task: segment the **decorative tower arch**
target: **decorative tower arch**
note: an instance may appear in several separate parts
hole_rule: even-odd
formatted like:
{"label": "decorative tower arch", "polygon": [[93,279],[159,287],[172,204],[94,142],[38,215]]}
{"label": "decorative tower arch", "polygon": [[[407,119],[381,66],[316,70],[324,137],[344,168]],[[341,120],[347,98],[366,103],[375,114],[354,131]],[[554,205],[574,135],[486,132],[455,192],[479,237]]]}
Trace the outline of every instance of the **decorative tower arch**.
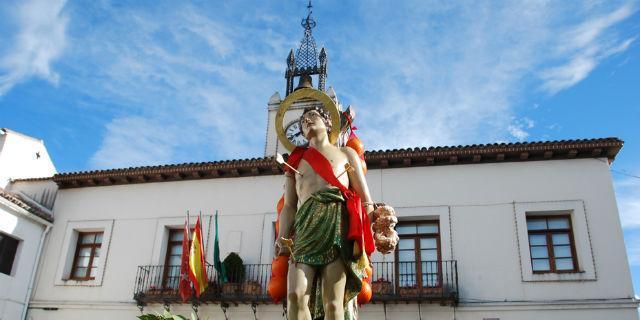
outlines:
{"label": "decorative tower arch", "polygon": [[318,90],[325,91],[327,71],[327,65],[328,61],[326,51],[324,47],[320,49],[320,55],[318,53],[315,41],[312,34],[312,29],[316,26],[316,22],[312,17],[312,8],[311,1],[308,2],[308,14],[306,18],[303,18],[301,24],[304,29],[304,35],[294,56],[292,48],[287,58],[287,68],[285,73],[286,83],[286,92],[285,97],[294,91],[294,81],[296,77],[318,75]]}

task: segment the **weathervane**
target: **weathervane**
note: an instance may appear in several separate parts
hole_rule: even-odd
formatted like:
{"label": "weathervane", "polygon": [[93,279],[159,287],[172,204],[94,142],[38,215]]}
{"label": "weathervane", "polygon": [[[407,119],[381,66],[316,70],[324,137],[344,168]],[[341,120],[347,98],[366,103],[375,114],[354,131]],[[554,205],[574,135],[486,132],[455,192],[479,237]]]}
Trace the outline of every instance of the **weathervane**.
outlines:
{"label": "weathervane", "polygon": [[308,11],[308,14],[306,19],[302,19],[302,20],[301,24],[304,29],[305,27],[305,37],[307,32],[311,33],[311,29],[315,27],[316,23],[311,16],[312,12],[312,7],[311,0],[309,0],[307,7]]}

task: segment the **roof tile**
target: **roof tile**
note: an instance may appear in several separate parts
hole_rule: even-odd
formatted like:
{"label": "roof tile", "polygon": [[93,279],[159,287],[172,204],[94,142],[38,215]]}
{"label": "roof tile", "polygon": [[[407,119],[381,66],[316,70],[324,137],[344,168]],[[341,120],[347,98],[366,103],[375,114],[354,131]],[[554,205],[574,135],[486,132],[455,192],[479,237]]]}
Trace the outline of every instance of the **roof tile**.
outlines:
{"label": "roof tile", "polygon": [[[477,144],[462,146],[438,146],[366,151],[365,156],[369,169],[404,167],[408,164],[413,167],[422,166],[472,164],[499,162],[517,162],[542,160],[592,158],[605,156],[612,162],[625,142],[617,138],[597,138],[591,139],[483,144]],[[74,188],[78,187],[151,182],[174,181],[184,179],[203,179],[271,175],[282,173],[282,169],[277,167],[273,156],[262,158],[236,159],[208,162],[198,162],[89,171],[83,171],[57,174],[52,178],[62,188]],[[174,173],[195,173],[199,174],[179,175]],[[593,152],[600,148],[603,152]],[[457,161],[451,161],[451,157],[455,157]],[[482,155],[479,160],[475,155]],[[550,157],[548,151],[553,151]],[[115,180],[106,178],[121,178]],[[526,157],[521,155],[527,153]]]}

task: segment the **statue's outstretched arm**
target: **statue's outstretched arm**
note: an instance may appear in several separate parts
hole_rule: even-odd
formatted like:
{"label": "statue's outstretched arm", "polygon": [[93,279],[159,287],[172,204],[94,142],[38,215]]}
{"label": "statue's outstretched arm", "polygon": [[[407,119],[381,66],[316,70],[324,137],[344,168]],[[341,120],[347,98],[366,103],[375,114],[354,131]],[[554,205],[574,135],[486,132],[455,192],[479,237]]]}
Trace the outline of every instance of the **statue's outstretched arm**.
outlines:
{"label": "statue's outstretched arm", "polygon": [[348,147],[342,148],[347,155],[350,165],[356,170],[350,170],[348,174],[350,183],[353,190],[357,193],[361,200],[365,205],[366,211],[369,216],[369,219],[372,221],[371,213],[373,212],[374,208],[364,173],[362,168],[361,161],[357,153],[352,148]]}

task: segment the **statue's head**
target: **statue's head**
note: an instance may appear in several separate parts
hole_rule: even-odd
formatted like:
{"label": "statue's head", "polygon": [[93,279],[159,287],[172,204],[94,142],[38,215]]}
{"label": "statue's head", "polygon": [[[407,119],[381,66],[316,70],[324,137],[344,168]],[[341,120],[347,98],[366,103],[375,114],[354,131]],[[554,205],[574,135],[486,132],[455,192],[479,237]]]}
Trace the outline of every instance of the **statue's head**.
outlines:
{"label": "statue's head", "polygon": [[312,106],[304,109],[303,113],[300,118],[300,126],[303,136],[309,140],[310,139],[309,134],[312,132],[329,134],[332,128],[332,123],[330,114],[321,106]]}

